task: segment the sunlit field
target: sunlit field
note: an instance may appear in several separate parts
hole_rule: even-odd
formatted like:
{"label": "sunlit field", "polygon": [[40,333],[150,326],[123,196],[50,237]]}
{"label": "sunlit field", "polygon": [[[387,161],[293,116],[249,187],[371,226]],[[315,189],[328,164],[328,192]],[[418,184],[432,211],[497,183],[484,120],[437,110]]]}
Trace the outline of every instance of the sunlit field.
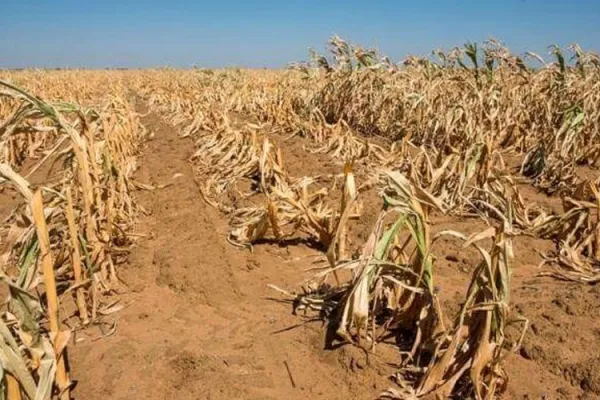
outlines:
{"label": "sunlit field", "polygon": [[[94,379],[88,364],[78,377],[83,393],[72,382],[82,367],[67,357],[82,342],[91,348],[119,336],[119,316],[127,306],[131,287],[120,275],[133,274],[129,258],[146,238],[161,232],[144,233],[144,217],[158,213],[147,209],[140,196],[179,186],[183,179],[198,186],[191,198],[213,210],[226,228],[212,245],[235,266],[254,259],[286,274],[268,273],[260,282],[278,315],[294,314],[295,324],[314,323],[321,341],[306,350],[321,355],[353,348],[368,361],[359,370],[374,368],[371,363],[386,364],[376,387],[359,379],[347,394],[362,398],[411,399],[490,399],[540,395],[536,381],[550,398],[600,395],[597,349],[599,345],[600,253],[600,59],[577,46],[549,47],[549,54],[515,54],[495,40],[434,52],[427,58],[410,56],[397,63],[375,51],[332,37],[326,56],[311,52],[309,60],[280,70],[221,69],[83,70],[42,70],[0,71],[0,191],[3,306],[0,327],[0,368],[5,399],[88,398],[85,381]],[[157,130],[157,119],[190,154],[182,154],[194,177],[175,175],[167,182],[150,182],[137,175]],[[256,325],[266,318],[253,302],[231,298],[229,305],[254,314]],[[301,381],[287,362],[279,366],[294,387]],[[287,395],[274,391],[230,395],[234,398]],[[217,287],[227,290],[229,278],[215,269]],[[257,271],[250,268],[239,282],[257,280]],[[568,337],[568,344],[560,355],[555,348]]]}

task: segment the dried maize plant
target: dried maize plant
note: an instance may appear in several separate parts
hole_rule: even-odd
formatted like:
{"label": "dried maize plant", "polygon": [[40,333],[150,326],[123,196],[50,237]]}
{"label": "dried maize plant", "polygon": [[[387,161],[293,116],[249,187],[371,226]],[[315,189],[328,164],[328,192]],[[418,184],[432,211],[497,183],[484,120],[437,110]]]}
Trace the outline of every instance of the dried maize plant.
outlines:
{"label": "dried maize plant", "polygon": [[[215,130],[219,123],[214,117],[230,110],[240,112],[245,108],[245,104],[248,100],[248,92],[243,90],[243,86],[249,82],[245,76],[232,70],[201,70],[197,69],[189,72],[165,70],[147,72],[147,76],[136,76],[130,82],[140,95],[146,99],[151,110],[156,111],[172,124],[181,126],[184,135],[189,135],[210,127]],[[258,86],[254,85],[254,90],[258,90]]]}
{"label": "dried maize plant", "polygon": [[[340,212],[336,214],[323,202],[329,192],[324,186],[311,191],[311,187],[318,183],[320,177],[296,179],[289,177],[284,168],[281,151],[275,147],[269,139],[258,134],[261,126],[248,124],[237,130],[225,123],[219,131],[202,134],[197,141],[198,151],[191,157],[198,165],[198,171],[209,179],[199,188],[203,197],[209,204],[229,214],[231,227],[230,242],[239,246],[248,246],[266,237],[270,233],[275,241],[285,240],[298,233],[303,232],[326,248],[335,247],[332,257],[337,258],[344,252],[344,227],[350,217],[356,217],[357,207],[353,204],[356,197],[354,179],[350,166],[346,170]],[[244,181],[249,189],[245,193],[238,191],[238,184],[242,185]],[[229,198],[229,204],[221,197],[226,194]]]}
{"label": "dried maize plant", "polygon": [[[226,212],[231,211],[231,207],[218,205],[218,197],[228,190],[234,192],[236,182],[245,177],[253,177],[259,174],[260,145],[256,130],[242,130],[234,129],[229,126],[228,119],[225,119],[223,124],[214,132],[208,131],[200,136],[196,142],[197,151],[191,157],[192,161],[196,161],[198,165],[198,172],[209,179],[199,188],[204,198],[210,205],[217,206]],[[238,196],[243,198],[251,196],[251,193],[239,193]]]}
{"label": "dried maize plant", "polygon": [[[275,240],[281,241],[287,239],[300,232],[304,232],[327,248],[333,239],[333,231],[334,217],[332,211],[324,205],[323,201],[328,192],[323,189],[310,193],[308,188],[317,181],[307,178],[295,182],[291,181],[283,169],[283,161],[280,154],[268,139],[264,139],[259,164],[259,174],[255,178],[257,182],[257,186],[264,199],[261,205],[253,209],[254,214],[260,209],[260,220],[247,224],[245,220],[246,208],[235,211],[232,226],[237,227],[232,233],[232,239],[238,242],[242,239],[248,244],[264,238],[269,228]],[[291,231],[285,227],[291,226]]]}
{"label": "dried maize plant", "polygon": [[596,165],[598,158],[598,116],[597,104],[592,103],[598,99],[592,88],[597,88],[598,69],[596,65],[590,62],[591,58],[584,54],[578,45],[571,46],[574,52],[573,59],[577,59],[579,72],[571,71],[567,68],[565,58],[561,49],[555,46],[551,46],[551,53],[557,58],[557,62],[548,68],[548,73],[552,74],[550,95],[556,114],[552,116],[551,122],[554,129],[548,132],[541,142],[546,145],[546,154],[560,160],[592,165]]}
{"label": "dried maize plant", "polygon": [[[118,286],[115,264],[123,260],[131,241],[128,237],[136,210],[129,193],[131,188],[130,177],[135,168],[136,145],[143,139],[144,132],[135,113],[116,87],[115,96],[98,112],[68,103],[50,104],[10,83],[0,80],[0,85],[28,112],[24,115],[11,113],[3,124],[10,135],[27,131],[22,127],[42,125],[52,127],[56,135],[55,142],[39,145],[37,153],[46,153],[29,172],[29,176],[46,163],[55,163],[62,158],[63,170],[35,191],[26,179],[13,170],[18,164],[0,163],[2,183],[11,183],[22,194],[23,200],[5,221],[6,240],[2,278],[9,288],[8,308],[3,314],[3,346],[1,355],[7,374],[4,381],[10,398],[47,399],[54,395],[68,400],[70,384],[63,355],[71,327],[101,322],[102,316],[115,312],[114,301],[105,297]],[[75,314],[58,316],[59,298],[61,309]],[[42,319],[47,316],[49,327]]]}
{"label": "dried maize plant", "polygon": [[[378,341],[397,331],[410,332],[403,358],[403,365],[418,362],[433,345],[437,337],[445,330],[441,311],[435,292],[433,281],[433,266],[434,260],[431,248],[430,228],[427,219],[430,212],[439,209],[438,201],[430,194],[423,190],[412,186],[403,175],[397,172],[389,172],[388,177],[388,186],[384,194],[384,206],[358,260],[340,260],[333,266],[319,273],[303,294],[295,298],[299,309],[319,310],[327,317],[338,336],[343,340],[367,348],[374,349]],[[350,270],[351,279],[332,285],[327,282],[328,276]],[[386,224],[392,217],[394,222]]]}
{"label": "dried maize plant", "polygon": [[[111,286],[117,283],[117,278],[114,263],[120,263],[124,261],[132,242],[129,236],[138,211],[131,192],[135,185],[130,178],[137,168],[137,157],[139,144],[144,140],[147,133],[132,105],[121,97],[113,97],[97,114],[85,122],[83,131],[87,136],[88,141],[94,145],[89,147],[93,174],[96,183],[95,198],[95,212],[97,216],[98,237],[104,248],[104,259],[99,258],[95,263],[102,270],[101,281],[107,290],[111,290]],[[109,285],[104,285],[106,278],[104,271],[105,263],[108,270]]]}
{"label": "dried maize plant", "polygon": [[[436,156],[434,151],[428,151],[424,148],[422,148],[409,166],[408,176],[410,176],[410,181],[427,190],[439,199],[443,205],[443,210],[449,210],[458,206],[466,194],[471,179],[475,176],[476,170],[476,166],[480,156],[480,146],[475,146],[462,156],[458,154],[450,154],[446,156],[439,152]],[[434,159],[429,155],[433,153]]]}
{"label": "dried maize plant", "polygon": [[[125,142],[134,136],[141,141],[139,122],[133,122],[116,113],[103,119],[101,115],[92,110],[82,110],[72,105],[61,105],[62,111],[30,95],[17,88],[13,87],[23,98],[25,103],[32,105],[69,138],[71,143],[61,152],[67,160],[71,160],[71,171],[67,170],[66,174],[72,174],[73,182],[81,188],[81,192],[74,192],[74,201],[82,204],[82,217],[81,224],[83,228],[84,247],[89,251],[89,267],[96,266],[100,271],[98,276],[100,285],[99,289],[107,293],[112,285],[117,284],[116,273],[111,255],[112,233],[116,232],[122,238],[118,223],[123,220],[131,222],[133,215],[127,180],[134,168],[126,165],[132,161],[131,157],[134,149],[126,147],[135,145],[135,141]],[[77,124],[69,122],[63,114],[74,115]],[[130,205],[128,209],[119,208],[121,200]],[[66,175],[57,189],[71,178]],[[116,103],[109,107],[112,114]],[[119,211],[126,211],[127,215],[119,215]],[[55,145],[49,154],[58,149]],[[128,115],[134,112],[129,108]],[[129,159],[122,158],[129,154]],[[46,156],[41,162],[47,161]]]}
{"label": "dried maize plant", "polygon": [[270,236],[273,240],[282,241],[293,238],[299,234],[304,233],[312,240],[319,242],[321,246],[329,247],[334,237],[335,221],[334,213],[323,203],[328,191],[322,188],[311,193],[308,189],[316,181],[308,177],[290,184],[286,183],[281,186],[268,188],[268,194],[261,205],[239,208],[232,212],[230,223],[232,227],[230,241],[235,244],[248,246]]}
{"label": "dried maize plant", "polygon": [[546,255],[542,264],[551,264],[551,270],[542,274],[560,279],[585,283],[593,283],[600,282],[600,221],[599,217],[600,203],[600,195],[597,182],[583,181],[575,191],[574,197],[563,196],[563,203],[564,213],[559,215],[553,215],[548,218],[545,223],[534,229],[535,234],[541,237],[550,238],[557,241],[557,248],[554,254]]}
{"label": "dried maize plant", "polygon": [[[519,57],[512,55],[495,40],[484,44],[483,53],[473,44],[451,57],[441,52],[444,65],[434,65],[430,62],[411,64],[392,73],[386,70],[349,68],[352,63],[344,61],[339,65],[328,66],[333,72],[308,77],[313,94],[304,103],[304,109],[320,109],[329,123],[344,120],[354,129],[365,134],[375,134],[393,138],[410,136],[415,145],[426,144],[439,148],[459,151],[474,141],[488,142],[492,138],[492,147],[527,152],[534,148],[542,139],[552,144],[551,153],[571,158],[577,162],[594,163],[597,158],[598,145],[596,139],[598,120],[597,106],[593,102],[598,93],[590,88],[598,86],[598,69],[594,66],[586,66],[586,82],[566,69],[566,83],[559,85],[557,67],[549,66],[540,70],[529,70]],[[341,48],[334,51],[334,58],[338,60],[340,53],[346,61],[352,45],[335,43]],[[570,114],[576,104],[586,117],[584,123]],[[478,71],[477,66],[485,65],[487,80]],[[296,110],[296,114],[305,115],[307,111]],[[463,66],[458,69],[451,66],[457,63]]]}
{"label": "dried maize plant", "polygon": [[251,101],[245,103],[245,107],[242,111],[254,116],[261,122],[270,124],[280,132],[293,135],[299,134],[306,135],[311,129],[307,126],[311,121],[314,111],[307,102],[310,92],[310,87],[306,85],[309,81],[300,74],[294,71],[287,71],[286,73],[274,80],[276,84],[271,84],[266,81],[263,89],[252,96]]}
{"label": "dried maize plant", "polygon": [[317,143],[312,151],[316,153],[330,154],[332,158],[340,160],[366,160],[381,164],[389,156],[383,147],[369,142],[369,140],[364,138],[353,131],[343,119],[335,124],[331,125],[326,122],[323,117],[321,126],[316,129],[320,134],[313,136],[313,140]]}
{"label": "dried maize plant", "polygon": [[512,215],[513,231],[525,234],[534,234],[537,229],[549,221],[552,213],[537,203],[533,202],[526,204],[516,183],[513,177],[500,171],[494,171],[494,173],[482,187],[474,187],[474,192],[468,200],[466,206],[468,210],[475,211],[483,218],[487,220],[492,219],[499,221],[503,221],[505,215],[512,211]]}
{"label": "dried maize plant", "polygon": [[431,146],[449,153],[463,151],[474,142],[491,143],[492,149],[529,153],[541,142],[547,143],[547,157],[594,165],[598,157],[599,146],[596,135],[599,122],[598,99],[599,71],[592,56],[572,47],[585,76],[579,70],[561,69],[559,63],[546,65],[540,69],[531,69],[498,42],[491,39],[481,47],[473,45],[448,53],[436,52],[442,63],[423,62],[392,68],[384,62],[378,62],[379,57],[374,51],[361,49],[338,38],[331,40],[332,60],[316,55],[313,62],[300,71],[266,72],[227,70],[219,71],[152,71],[142,80],[140,92],[162,107],[163,115],[176,122],[206,124],[215,119],[206,113],[234,111],[272,125],[272,129],[293,134],[300,133],[310,136],[311,132],[324,128],[323,122],[334,126],[342,121],[355,131],[365,135],[377,135],[392,139],[408,138],[413,144]]}
{"label": "dried maize plant", "polygon": [[546,153],[542,146],[538,146],[530,151],[524,158],[521,168],[521,173],[525,176],[532,179],[533,184],[550,195],[557,193],[567,193],[580,182],[575,171],[575,163],[572,161],[557,159],[552,157],[546,158]]}
{"label": "dried maize plant", "polygon": [[[352,129],[343,119],[332,124],[328,123],[322,112],[318,109],[313,109],[304,116],[298,115],[295,110],[296,106],[287,104],[283,105],[277,104],[273,112],[276,118],[261,118],[272,127],[272,133],[286,133],[292,136],[299,135],[309,138],[312,143],[307,150],[313,153],[328,154],[334,159],[343,162],[353,160],[355,167],[364,166],[365,172],[371,173],[370,168],[386,163],[391,157],[389,151],[383,146],[375,143]],[[257,119],[261,119],[260,113]]]}
{"label": "dried maize plant", "polygon": [[0,104],[8,104],[0,115],[6,117],[0,126],[0,161],[12,165],[19,165],[28,157],[33,157],[39,149],[44,148],[53,143],[58,135],[55,127],[47,124],[46,115],[30,103],[19,102],[14,98],[14,94],[6,90],[0,93]]}
{"label": "dried maize plant", "polygon": [[474,143],[462,152],[452,152],[448,154],[442,151],[422,146],[414,156],[408,155],[402,157],[411,161],[395,167],[404,170],[414,184],[426,190],[437,198],[445,212],[460,212],[471,199],[477,196],[478,188],[485,186],[494,174],[494,168],[503,168],[504,162],[500,154],[491,150],[486,144]]}
{"label": "dried maize plant", "polygon": [[521,174],[533,179],[533,183],[550,194],[570,189],[578,183],[578,179],[575,173],[575,166],[579,159],[572,156],[574,150],[582,144],[580,141],[584,116],[583,112],[579,107],[575,107],[566,111],[563,124],[551,138],[550,142],[543,141],[533,148],[526,154],[521,167]]}
{"label": "dried maize plant", "polygon": [[[50,241],[46,219],[57,218],[60,211],[52,204],[45,209],[40,189],[33,193],[28,182],[15,172],[6,164],[0,164],[0,177],[16,187],[25,202],[23,209],[16,211],[21,219],[29,222],[30,227],[23,232],[17,240],[28,244],[21,246],[16,242],[12,250],[20,250],[15,264],[6,262],[0,278],[7,285],[9,293],[6,310],[3,310],[0,320],[0,370],[2,393],[6,393],[7,399],[50,399],[54,394],[63,399],[70,399],[70,385],[64,352],[70,336],[70,331],[63,328],[59,318],[57,290],[55,276],[52,245]],[[49,326],[42,326],[43,315],[47,315]],[[44,307],[40,292],[44,293],[46,299]]]}
{"label": "dried maize plant", "polygon": [[[417,380],[416,385],[410,387],[405,380],[403,370],[395,377],[401,385],[402,389],[389,389],[381,397],[398,399],[413,398],[460,398],[493,399],[500,395],[506,390],[507,378],[502,365],[507,355],[517,350],[520,345],[527,326],[527,320],[520,318],[509,319],[510,313],[509,307],[511,263],[513,258],[510,215],[500,228],[491,228],[481,233],[468,237],[456,232],[448,231],[439,233],[437,238],[448,234],[466,240],[465,246],[473,245],[480,253],[483,259],[474,272],[465,301],[453,327],[438,340],[431,359],[422,370],[423,374]],[[506,327],[515,322],[524,326],[517,340],[510,340],[506,333]],[[493,242],[489,253],[476,243],[486,238],[492,238]]]}

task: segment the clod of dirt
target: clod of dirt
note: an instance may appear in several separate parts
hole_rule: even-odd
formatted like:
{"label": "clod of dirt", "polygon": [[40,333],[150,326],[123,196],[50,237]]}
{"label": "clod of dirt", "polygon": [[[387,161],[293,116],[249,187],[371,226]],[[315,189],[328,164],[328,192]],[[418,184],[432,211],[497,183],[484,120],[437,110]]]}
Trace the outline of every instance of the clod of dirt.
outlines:
{"label": "clod of dirt", "polygon": [[600,395],[600,357],[596,357],[580,363],[571,366],[566,369],[565,374],[571,380],[574,385],[579,385],[583,390],[592,392],[595,394]]}

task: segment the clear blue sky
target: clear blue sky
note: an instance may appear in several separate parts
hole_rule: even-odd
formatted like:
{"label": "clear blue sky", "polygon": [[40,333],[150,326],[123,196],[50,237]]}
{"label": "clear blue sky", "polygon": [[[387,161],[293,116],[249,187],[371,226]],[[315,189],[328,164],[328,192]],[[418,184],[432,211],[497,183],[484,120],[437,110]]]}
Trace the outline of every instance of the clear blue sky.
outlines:
{"label": "clear blue sky", "polygon": [[29,67],[125,67],[170,66],[188,67],[194,64],[205,67],[229,66],[276,67],[306,59],[308,46],[323,50],[325,42],[334,33],[350,41],[376,47],[396,61],[408,54],[426,55],[436,47],[450,48],[468,41],[480,41],[492,36],[502,40],[516,52],[531,50],[546,54],[546,45],[557,43],[562,45],[577,42],[587,50],[600,51],[600,0],[486,0],[356,1],[271,0],[249,1],[170,1],[18,0],[0,0],[0,68]]}

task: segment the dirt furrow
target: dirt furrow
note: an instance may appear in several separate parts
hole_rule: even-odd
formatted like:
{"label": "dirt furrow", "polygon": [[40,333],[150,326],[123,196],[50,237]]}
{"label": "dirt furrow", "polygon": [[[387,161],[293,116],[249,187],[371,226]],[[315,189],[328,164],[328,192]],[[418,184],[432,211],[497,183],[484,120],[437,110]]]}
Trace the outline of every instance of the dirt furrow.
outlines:
{"label": "dirt furrow", "polygon": [[239,399],[303,399],[307,397],[325,399],[372,398],[388,385],[386,378],[391,369],[380,357],[369,357],[371,366],[367,368],[365,354],[351,347],[330,352],[324,349],[323,328],[320,323],[305,323],[300,317],[292,315],[290,305],[269,299],[278,295],[266,286],[270,283],[291,288],[305,276],[303,272],[314,259],[315,251],[299,246],[283,248],[276,245],[264,245],[256,248],[254,253],[233,248],[226,243],[227,221],[202,201],[188,160],[194,149],[191,139],[180,139],[174,128],[166,124],[155,114],[149,113],[142,122],[155,133],[143,154],[135,180],[156,186],[173,183],[162,189],[138,192],[137,199],[149,214],[140,217],[138,232],[148,236],[140,239],[130,258],[130,263],[120,270],[129,291],[121,297],[127,307],[118,314],[116,333],[95,342],[94,328],[79,336],[79,341],[71,350],[74,378],[81,382],[74,392],[79,399]]}

